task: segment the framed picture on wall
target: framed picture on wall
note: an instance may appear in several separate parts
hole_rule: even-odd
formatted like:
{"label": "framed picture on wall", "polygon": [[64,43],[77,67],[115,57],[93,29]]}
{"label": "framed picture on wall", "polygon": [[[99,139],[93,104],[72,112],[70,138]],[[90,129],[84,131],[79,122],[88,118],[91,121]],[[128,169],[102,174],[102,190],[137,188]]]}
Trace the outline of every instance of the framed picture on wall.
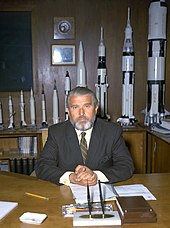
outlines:
{"label": "framed picture on wall", "polygon": [[75,37],[75,24],[74,17],[54,17],[54,39],[74,39]]}
{"label": "framed picture on wall", "polygon": [[75,65],[76,61],[75,63],[75,45],[65,45],[61,44],[63,45],[51,45],[51,64],[54,65]]}
{"label": "framed picture on wall", "polygon": [[8,171],[9,172],[10,171],[10,167],[9,160],[7,159],[1,159],[0,162],[0,171]]}

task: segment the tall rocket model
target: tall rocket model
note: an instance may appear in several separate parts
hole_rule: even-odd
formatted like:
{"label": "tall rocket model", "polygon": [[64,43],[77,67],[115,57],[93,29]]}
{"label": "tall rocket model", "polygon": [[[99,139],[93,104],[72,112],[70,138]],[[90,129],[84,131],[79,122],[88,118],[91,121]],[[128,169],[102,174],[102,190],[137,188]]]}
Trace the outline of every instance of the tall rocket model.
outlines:
{"label": "tall rocket model", "polygon": [[147,104],[145,112],[145,118],[144,125],[160,124],[162,119],[164,119],[166,114],[168,114],[164,107],[164,103],[165,81],[165,68],[166,46],[166,35],[167,5],[165,0],[159,0],[155,1],[151,1],[149,8],[149,18],[148,41],[148,59],[147,92]]}
{"label": "tall rocket model", "polygon": [[71,85],[69,73],[70,72],[66,71],[65,82],[65,120],[68,120],[68,116],[67,107],[66,103],[67,97],[71,89]]}
{"label": "tall rocket model", "polygon": [[46,128],[48,126],[46,118],[46,105],[45,96],[44,89],[44,85],[42,85],[42,92],[41,96],[42,100],[41,98],[42,106],[42,128]]}
{"label": "tall rocket model", "polygon": [[106,49],[104,44],[103,35],[103,27],[101,27],[101,37],[98,52],[98,59],[97,76],[97,82],[95,86],[96,86],[96,96],[98,100],[99,104],[98,115],[99,117],[105,119],[109,119],[109,115],[107,113],[107,92],[108,86],[107,77],[106,60],[106,56],[105,51]]}
{"label": "tall rocket model", "polygon": [[0,100],[0,129],[3,129],[3,121],[2,108],[2,104]]}
{"label": "tall rocket model", "polygon": [[9,96],[9,101],[8,105],[9,109],[9,124],[8,128],[11,129],[11,128],[15,128],[14,119],[15,112],[13,112],[13,105],[12,98],[13,97]]}
{"label": "tall rocket model", "polygon": [[77,86],[83,87],[87,87],[87,85],[85,84],[87,84],[86,80],[87,82],[86,75],[86,70],[84,62],[84,54],[82,41],[80,41],[78,54],[78,58],[77,73]]}
{"label": "tall rocket model", "polygon": [[134,68],[134,52],[132,38],[132,28],[130,24],[130,9],[128,6],[128,15],[127,24],[125,30],[125,36],[123,49],[122,64],[122,72],[123,76],[122,83],[122,114],[120,118],[118,118],[117,122],[120,122],[122,126],[123,125],[132,125],[135,121],[135,117],[133,113],[134,109],[134,75],[135,77]]}
{"label": "tall rocket model", "polygon": [[53,97],[53,124],[59,123],[59,108],[58,105],[59,107],[58,100],[58,94],[56,84],[56,79],[54,82]]}
{"label": "tall rocket model", "polygon": [[35,101],[32,88],[31,87],[30,98],[30,127],[32,128],[36,127],[36,121],[35,106]]}
{"label": "tall rocket model", "polygon": [[23,92],[21,89],[20,96],[20,106],[21,120],[21,127],[23,128],[27,126],[25,119],[25,108],[24,97]]}

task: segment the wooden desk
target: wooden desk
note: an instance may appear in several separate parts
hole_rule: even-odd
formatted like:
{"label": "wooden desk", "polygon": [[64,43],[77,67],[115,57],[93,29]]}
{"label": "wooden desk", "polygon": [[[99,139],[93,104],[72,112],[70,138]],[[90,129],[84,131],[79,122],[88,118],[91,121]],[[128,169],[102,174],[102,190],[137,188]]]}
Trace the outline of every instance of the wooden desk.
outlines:
{"label": "wooden desk", "polygon": [[[37,227],[37,225],[31,225],[20,222],[18,218],[25,212],[29,211],[32,212],[46,213],[48,217],[39,227],[45,227],[52,228],[56,227],[61,228],[72,228],[72,218],[66,218],[62,217],[61,210],[61,206],[65,204],[73,203],[72,194],[68,186],[58,186],[49,182],[38,180],[34,177],[27,176],[19,174],[4,172],[0,172],[0,200],[9,201],[15,201],[19,203],[18,207],[13,210],[13,211],[0,221],[0,228],[30,228]],[[153,207],[157,214],[158,219],[158,223],[146,224],[137,224],[133,225],[133,228],[168,228],[170,225],[170,173],[164,174],[135,174],[131,179],[117,184],[129,184],[142,183],[154,194],[157,199],[156,201],[149,201],[150,205]],[[25,195],[25,192],[29,192],[49,197],[49,200],[45,200]],[[125,225],[121,227],[132,228],[132,225]]]}
{"label": "wooden desk", "polygon": [[170,171],[170,135],[164,135],[150,131],[147,131],[147,143],[148,147],[147,152],[147,173],[169,173]]}

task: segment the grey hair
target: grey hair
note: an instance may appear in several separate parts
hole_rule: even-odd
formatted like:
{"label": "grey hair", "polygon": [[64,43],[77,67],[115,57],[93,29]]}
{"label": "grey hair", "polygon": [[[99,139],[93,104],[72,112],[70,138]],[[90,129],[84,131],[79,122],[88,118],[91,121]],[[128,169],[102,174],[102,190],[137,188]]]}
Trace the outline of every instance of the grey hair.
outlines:
{"label": "grey hair", "polygon": [[66,100],[66,104],[67,108],[69,108],[70,98],[73,96],[81,96],[88,95],[92,97],[94,103],[95,109],[98,105],[98,101],[96,96],[94,92],[86,87],[76,87],[70,91],[68,95]]}

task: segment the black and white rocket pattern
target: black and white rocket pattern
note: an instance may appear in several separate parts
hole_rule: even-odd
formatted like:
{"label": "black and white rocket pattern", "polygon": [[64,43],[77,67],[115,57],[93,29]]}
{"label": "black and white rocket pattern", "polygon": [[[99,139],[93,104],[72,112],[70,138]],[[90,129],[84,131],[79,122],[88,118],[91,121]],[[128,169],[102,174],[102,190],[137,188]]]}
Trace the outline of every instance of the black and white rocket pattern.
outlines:
{"label": "black and white rocket pattern", "polygon": [[149,8],[149,15],[148,38],[148,59],[147,82],[147,103],[145,113],[145,118],[144,123],[145,125],[160,124],[161,120],[165,118],[167,112],[165,109],[164,103],[165,83],[165,70],[166,48],[166,32],[167,10],[167,5],[165,0],[158,0],[156,1],[151,1]]}

